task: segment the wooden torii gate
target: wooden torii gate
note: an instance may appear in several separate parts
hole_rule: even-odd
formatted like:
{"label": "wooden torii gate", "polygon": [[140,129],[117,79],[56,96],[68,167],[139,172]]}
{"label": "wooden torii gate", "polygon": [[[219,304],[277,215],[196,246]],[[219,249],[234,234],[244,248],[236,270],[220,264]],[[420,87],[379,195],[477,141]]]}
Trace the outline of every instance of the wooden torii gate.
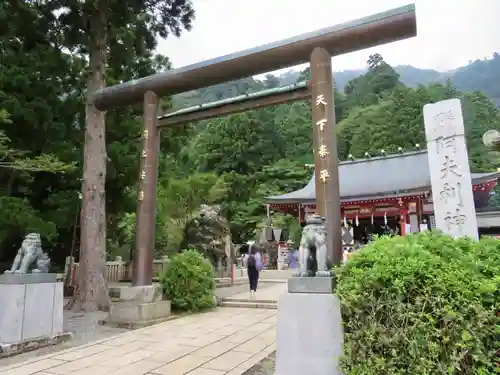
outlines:
{"label": "wooden torii gate", "polygon": [[[326,218],[329,260],[338,265],[342,258],[341,235],[341,213],[338,174],[338,165],[331,57],[416,36],[416,17],[414,5],[408,5],[367,17],[221,57],[101,89],[94,94],[93,98],[96,108],[103,111],[143,101],[144,111],[136,229],[136,247],[132,285],[137,286],[152,284],[152,258],[155,235],[157,172],[159,147],[159,129],[163,127],[241,111],[298,100],[311,99],[314,142],[317,210],[319,214]],[[198,111],[183,110],[158,118],[159,96],[172,95],[293,66],[307,62],[311,63],[311,81],[288,90],[250,95],[242,100],[215,106],[200,106]]]}

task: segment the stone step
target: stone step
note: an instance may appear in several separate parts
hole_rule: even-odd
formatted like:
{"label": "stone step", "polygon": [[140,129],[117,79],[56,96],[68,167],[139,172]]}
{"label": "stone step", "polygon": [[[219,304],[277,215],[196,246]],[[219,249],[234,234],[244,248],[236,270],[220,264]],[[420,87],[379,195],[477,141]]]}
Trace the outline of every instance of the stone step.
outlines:
{"label": "stone step", "polygon": [[275,304],[279,302],[277,300],[265,299],[256,299],[240,298],[226,297],[221,299],[223,300],[221,301],[236,302],[245,302],[264,303],[273,303]]}
{"label": "stone step", "polygon": [[279,308],[277,303],[269,302],[260,302],[255,300],[239,301],[232,301],[224,300],[219,303],[220,308],[221,307],[231,307],[244,308],[267,309],[275,309]]}

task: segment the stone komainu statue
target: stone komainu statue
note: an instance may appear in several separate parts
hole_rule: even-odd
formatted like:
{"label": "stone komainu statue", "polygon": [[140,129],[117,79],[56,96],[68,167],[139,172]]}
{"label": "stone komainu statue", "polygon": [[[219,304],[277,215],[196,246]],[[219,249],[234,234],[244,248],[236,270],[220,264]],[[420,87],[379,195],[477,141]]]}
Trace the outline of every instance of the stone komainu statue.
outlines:
{"label": "stone komainu statue", "polygon": [[47,253],[44,253],[41,244],[40,234],[36,233],[29,233],[24,239],[13,262],[11,269],[4,273],[9,274],[13,273],[20,274],[28,273],[29,268],[35,263],[36,268],[31,271],[34,273],[48,273],[50,266],[50,259]]}
{"label": "stone komainu statue", "polygon": [[299,248],[299,263],[298,276],[322,276],[326,277],[331,275],[328,268],[326,234],[325,219],[316,214],[306,218],[306,224],[303,230]]}
{"label": "stone komainu statue", "polygon": [[229,229],[229,225],[226,219],[221,215],[219,206],[215,205],[211,206],[207,205],[201,205],[198,214],[186,224],[184,231],[184,238],[179,249],[186,249],[190,248],[195,249],[206,255],[214,262],[220,257],[223,257],[225,253],[225,236],[230,233]]}

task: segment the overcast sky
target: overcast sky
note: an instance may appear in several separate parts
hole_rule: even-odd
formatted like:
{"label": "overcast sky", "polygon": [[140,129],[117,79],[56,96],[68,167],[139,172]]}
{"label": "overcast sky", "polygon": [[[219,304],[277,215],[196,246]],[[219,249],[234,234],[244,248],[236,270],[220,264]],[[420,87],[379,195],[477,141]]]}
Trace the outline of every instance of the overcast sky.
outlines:
{"label": "overcast sky", "polygon": [[[183,33],[180,38],[171,37],[160,42],[158,52],[170,57],[176,68],[235,52],[289,37],[373,14],[411,3],[411,0],[251,0],[194,0],[196,15],[192,31]],[[456,68],[465,65],[472,60],[490,57],[494,51],[500,52],[500,28],[499,24],[500,8],[500,0],[416,0],[418,30],[418,37],[333,58],[333,67],[335,71],[363,68],[369,55],[378,51],[390,65],[412,65],[419,68],[430,68],[442,71]]]}

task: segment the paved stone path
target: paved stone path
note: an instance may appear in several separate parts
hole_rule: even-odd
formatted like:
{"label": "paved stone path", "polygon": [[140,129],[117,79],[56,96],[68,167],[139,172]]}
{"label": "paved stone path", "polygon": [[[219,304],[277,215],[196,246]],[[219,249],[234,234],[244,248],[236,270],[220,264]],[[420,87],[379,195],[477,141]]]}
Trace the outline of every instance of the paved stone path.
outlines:
{"label": "paved stone path", "polygon": [[169,375],[241,375],[248,369],[270,354],[275,350],[276,322],[276,310],[266,310],[227,308],[219,308],[207,313],[188,316],[141,329],[124,333],[117,336],[39,357],[32,358],[24,362],[5,367],[0,367],[0,374],[5,375],[142,375],[148,374]]}
{"label": "paved stone path", "polygon": [[[107,313],[102,312],[88,313],[85,314],[68,311],[64,311],[64,328],[66,332],[71,332],[73,335],[72,339],[58,345],[45,347],[37,350],[25,353],[12,357],[0,359],[0,367],[14,364],[29,360],[34,357],[37,357],[93,342],[115,336],[128,330],[100,325],[98,321],[106,319]],[[230,297],[236,295],[244,295],[248,290],[248,284],[230,286],[216,289],[216,294],[220,297]],[[262,289],[276,285],[272,283],[262,283],[258,287]]]}
{"label": "paved stone path", "polygon": [[[276,324],[276,310],[233,308],[218,308],[206,313],[187,316],[145,328],[127,332],[93,342],[40,356],[32,357],[20,362],[5,366],[0,359],[0,375],[135,375],[240,375],[266,357],[275,350]],[[281,283],[264,288],[257,292],[257,299],[278,299],[279,295],[284,292],[287,284]],[[241,292],[241,298],[248,298],[248,292]]]}

